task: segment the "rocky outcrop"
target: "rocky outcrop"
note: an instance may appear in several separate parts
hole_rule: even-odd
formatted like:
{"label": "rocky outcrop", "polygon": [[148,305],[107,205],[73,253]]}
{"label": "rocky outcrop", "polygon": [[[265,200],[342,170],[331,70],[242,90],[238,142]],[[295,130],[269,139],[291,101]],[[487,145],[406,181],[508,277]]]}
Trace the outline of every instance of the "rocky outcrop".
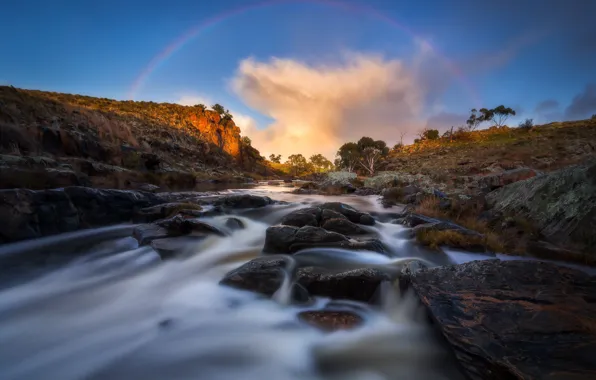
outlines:
{"label": "rocky outcrop", "polygon": [[477,177],[474,184],[480,189],[485,192],[488,192],[513,183],[534,177],[541,174],[530,168],[526,168],[524,167],[491,174]]}
{"label": "rocky outcrop", "polygon": [[339,233],[328,231],[322,228],[310,226],[298,227],[281,225],[269,227],[266,232],[265,245],[264,243],[263,252],[269,254],[292,254],[304,249],[321,247],[334,248],[339,248],[355,250],[367,250],[381,253],[385,253],[385,249],[382,243],[375,239],[358,241],[347,237]]}
{"label": "rocky outcrop", "polygon": [[592,379],[596,371],[596,364],[592,359],[596,346],[596,331],[594,327],[594,316],[596,312],[596,278],[579,271],[537,261],[510,261],[489,260],[471,262],[460,265],[420,270],[411,276],[411,284],[437,326],[453,349],[456,357],[469,379]]}
{"label": "rocky outcrop", "polygon": [[494,211],[524,219],[531,223],[545,240],[565,248],[592,253],[596,252],[596,240],[593,235],[596,228],[596,161],[587,164],[563,169],[546,175],[539,176],[505,186],[488,194],[486,198],[488,205]]}
{"label": "rocky outcrop", "polygon": [[[359,269],[332,274],[321,268],[306,267],[296,270],[296,281],[312,295],[327,297],[334,299],[347,299],[364,302],[368,302],[373,300],[378,287],[382,283],[393,279],[389,274],[377,269]],[[270,296],[278,290],[282,282],[282,271],[286,266],[286,259],[274,256],[257,258],[226,274],[220,284],[240,289],[252,291]]]}
{"label": "rocky outcrop", "polygon": [[33,191],[24,189],[0,190],[0,218],[3,222],[0,228],[0,242],[4,243],[34,238],[87,228],[103,226],[130,221],[135,213],[142,208],[155,205],[163,202],[160,198],[152,194],[134,191],[116,190],[102,190],[83,187],[68,187],[63,189]]}
{"label": "rocky outcrop", "polygon": [[369,234],[369,232],[357,224],[374,224],[374,218],[368,214],[360,212],[347,205],[341,203],[333,202],[327,203],[317,207],[311,207],[297,210],[288,214],[281,219],[280,224],[290,226],[301,227],[308,226],[321,227],[326,230],[346,235],[358,235]]}

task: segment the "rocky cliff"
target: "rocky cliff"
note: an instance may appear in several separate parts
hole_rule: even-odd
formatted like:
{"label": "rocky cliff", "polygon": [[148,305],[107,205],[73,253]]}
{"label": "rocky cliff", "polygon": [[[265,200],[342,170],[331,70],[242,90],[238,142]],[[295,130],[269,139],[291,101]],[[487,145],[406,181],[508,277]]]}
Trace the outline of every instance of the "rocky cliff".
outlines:
{"label": "rocky cliff", "polygon": [[200,106],[187,107],[176,104],[147,102],[121,101],[84,96],[17,89],[12,87],[0,87],[0,171],[2,175],[1,188],[16,187],[41,188],[74,185],[91,185],[99,187],[130,188],[136,184],[149,182],[167,188],[189,188],[197,181],[216,178],[242,177],[259,170],[263,165],[259,152],[244,142],[232,118],[224,116]]}

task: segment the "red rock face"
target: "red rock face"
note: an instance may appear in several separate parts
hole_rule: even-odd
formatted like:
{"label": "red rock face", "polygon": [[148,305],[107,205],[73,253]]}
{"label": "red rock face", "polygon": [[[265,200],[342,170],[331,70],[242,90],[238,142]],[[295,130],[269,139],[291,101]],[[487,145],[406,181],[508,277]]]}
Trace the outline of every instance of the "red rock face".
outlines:
{"label": "red rock face", "polygon": [[239,157],[241,152],[240,139],[240,128],[231,120],[222,120],[216,112],[207,110],[204,114],[200,114],[191,116],[191,123],[210,141],[221,148],[225,152],[237,158]]}

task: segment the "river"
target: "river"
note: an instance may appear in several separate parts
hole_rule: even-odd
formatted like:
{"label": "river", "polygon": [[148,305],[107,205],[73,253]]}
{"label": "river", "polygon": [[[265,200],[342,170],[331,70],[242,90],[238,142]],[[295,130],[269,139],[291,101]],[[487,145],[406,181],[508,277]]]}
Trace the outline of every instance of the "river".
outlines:
{"label": "river", "polygon": [[[364,266],[388,266],[401,258],[420,258],[437,265],[489,258],[476,254],[448,250],[445,254],[425,250],[410,239],[405,227],[388,223],[397,209],[384,210],[375,197],[327,197],[289,194],[287,187],[261,186],[248,190],[228,190],[222,193],[249,192],[288,202],[236,214],[246,226],[227,237],[212,237],[187,248],[197,254],[183,260],[162,261],[150,247],[139,247],[130,234],[132,225],[83,231],[0,247],[0,255],[12,250],[57,252],[77,250],[76,259],[65,265],[48,266],[43,272],[13,276],[0,289],[0,379],[88,379],[220,379],[273,380],[340,379],[344,380],[409,379],[461,379],[450,354],[429,323],[412,294],[399,294],[395,289],[383,289],[381,306],[335,302],[358,313],[366,322],[359,328],[331,333],[323,332],[299,322],[296,316],[300,311],[323,308],[330,301],[319,297],[314,305],[289,307],[279,295],[272,300],[247,292],[217,285],[225,273],[258,255],[263,245],[266,228],[292,210],[317,202],[340,201],[374,215],[379,221],[372,229],[389,248],[392,257],[350,252],[344,257],[327,253],[326,262],[331,266],[342,266],[342,259]],[[214,225],[223,224],[223,216],[205,219]]]}

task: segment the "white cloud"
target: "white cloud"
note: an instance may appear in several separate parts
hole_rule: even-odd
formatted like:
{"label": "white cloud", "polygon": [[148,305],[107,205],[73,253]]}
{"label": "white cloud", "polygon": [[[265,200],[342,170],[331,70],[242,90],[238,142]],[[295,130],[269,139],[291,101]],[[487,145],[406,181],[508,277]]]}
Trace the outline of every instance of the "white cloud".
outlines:
{"label": "white cloud", "polygon": [[259,62],[253,59],[246,59],[241,62],[232,83],[232,88],[249,106],[274,119],[274,123],[263,129],[257,129],[253,119],[249,122],[235,114],[235,119],[239,125],[246,122],[242,132],[251,138],[255,146],[265,155],[272,153],[287,155],[300,152],[306,156],[319,152],[332,159],[340,144],[366,136],[385,140],[390,144],[399,140],[399,130],[406,130],[412,133],[427,124],[422,115],[426,97],[433,86],[421,80],[424,70],[420,69],[424,57],[430,57],[425,44],[421,44],[421,53],[411,66],[400,60],[389,60],[377,55],[350,54],[340,64],[315,66],[289,59],[272,58],[267,62]]}

